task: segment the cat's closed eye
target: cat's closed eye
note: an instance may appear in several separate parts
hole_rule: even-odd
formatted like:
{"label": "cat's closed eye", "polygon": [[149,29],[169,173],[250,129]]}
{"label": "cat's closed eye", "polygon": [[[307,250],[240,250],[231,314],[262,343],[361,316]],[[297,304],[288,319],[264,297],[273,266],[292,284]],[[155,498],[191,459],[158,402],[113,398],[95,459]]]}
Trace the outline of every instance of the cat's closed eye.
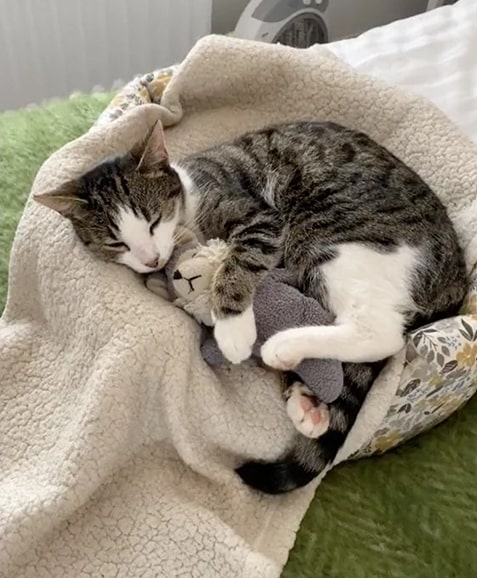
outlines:
{"label": "cat's closed eye", "polygon": [[159,217],[152,222],[149,228],[149,231],[152,236],[154,230],[159,224],[161,220],[161,218]]}
{"label": "cat's closed eye", "polygon": [[107,243],[106,245],[107,247],[112,249],[121,251],[125,251],[129,250],[129,248],[127,244],[123,242],[118,241],[116,242]]}

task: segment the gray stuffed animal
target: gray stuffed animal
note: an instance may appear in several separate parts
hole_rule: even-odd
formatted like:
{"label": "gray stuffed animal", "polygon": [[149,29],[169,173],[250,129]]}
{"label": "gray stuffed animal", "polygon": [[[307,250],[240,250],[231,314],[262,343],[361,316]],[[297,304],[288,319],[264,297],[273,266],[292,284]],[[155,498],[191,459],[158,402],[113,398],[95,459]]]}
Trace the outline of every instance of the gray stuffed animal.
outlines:
{"label": "gray stuffed animal", "polygon": [[[146,282],[149,289],[164,296],[166,289],[176,305],[195,317],[199,322],[207,326],[212,326],[210,298],[210,290],[215,272],[220,265],[227,250],[227,245],[224,241],[213,240],[204,245],[200,245],[192,241],[178,251],[169,262],[164,272],[151,274]],[[276,269],[269,273],[257,289],[253,306],[257,330],[257,339],[253,348],[253,355],[260,358],[260,348],[267,339],[281,330],[307,325],[321,325],[333,323],[333,316],[323,309],[316,300],[305,296],[293,285],[293,281],[285,269]],[[343,385],[343,373],[341,363],[335,360],[323,359],[306,359],[295,368],[294,372],[319,400],[325,403],[331,403],[340,395]],[[227,363],[219,349],[212,333],[208,331],[202,344],[201,351],[204,358],[210,365],[216,366]]]}

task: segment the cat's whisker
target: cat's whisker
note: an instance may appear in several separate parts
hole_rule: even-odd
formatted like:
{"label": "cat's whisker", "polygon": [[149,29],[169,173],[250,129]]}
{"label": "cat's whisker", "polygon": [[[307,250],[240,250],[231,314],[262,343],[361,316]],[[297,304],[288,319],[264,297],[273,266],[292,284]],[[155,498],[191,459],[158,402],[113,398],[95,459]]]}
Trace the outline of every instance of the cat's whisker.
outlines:
{"label": "cat's whisker", "polygon": [[174,242],[181,241],[186,234],[184,229],[188,229],[192,231],[195,230],[200,229],[206,215],[202,211],[202,213],[196,215],[184,222],[180,223],[180,227],[175,229],[173,237]]}

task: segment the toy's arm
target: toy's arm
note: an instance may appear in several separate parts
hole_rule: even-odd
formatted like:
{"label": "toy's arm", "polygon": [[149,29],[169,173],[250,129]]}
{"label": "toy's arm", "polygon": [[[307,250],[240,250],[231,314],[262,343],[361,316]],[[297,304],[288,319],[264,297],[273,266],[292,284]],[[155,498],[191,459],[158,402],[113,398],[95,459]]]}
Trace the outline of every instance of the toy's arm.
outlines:
{"label": "toy's arm", "polygon": [[207,334],[201,346],[201,353],[203,358],[209,365],[214,366],[218,366],[226,363],[226,360],[219,349],[215,340],[211,334]]}
{"label": "toy's arm", "polygon": [[173,304],[175,306],[182,309],[185,309],[186,304],[187,306],[187,301],[182,297],[178,297],[174,299]]}

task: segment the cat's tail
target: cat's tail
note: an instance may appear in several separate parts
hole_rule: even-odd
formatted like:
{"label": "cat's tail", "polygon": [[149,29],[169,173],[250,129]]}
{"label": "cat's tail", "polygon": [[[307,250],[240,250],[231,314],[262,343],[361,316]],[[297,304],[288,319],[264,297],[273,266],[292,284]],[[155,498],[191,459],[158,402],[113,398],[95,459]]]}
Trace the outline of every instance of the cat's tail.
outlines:
{"label": "cat's tail", "polygon": [[345,383],[342,393],[336,401],[329,405],[330,415],[330,425],[328,431],[317,439],[310,439],[298,434],[293,448],[289,454],[279,461],[271,463],[263,462],[247,462],[236,470],[238,474],[247,485],[268,494],[277,494],[287,492],[306,485],[323,472],[325,468],[333,462],[339,449],[343,444],[347,435],[355,421],[360,409],[371,386],[385,362],[368,364],[343,364]]}
{"label": "cat's tail", "polygon": [[[268,494],[278,494],[287,492],[306,485],[319,475],[324,467],[320,469],[311,464],[303,463],[293,451],[292,453],[281,460],[273,463],[261,462],[248,462],[241,466],[236,471],[243,481],[248,485],[253,488]],[[318,440],[313,440],[300,435],[298,443],[308,445],[311,453],[315,453]]]}

